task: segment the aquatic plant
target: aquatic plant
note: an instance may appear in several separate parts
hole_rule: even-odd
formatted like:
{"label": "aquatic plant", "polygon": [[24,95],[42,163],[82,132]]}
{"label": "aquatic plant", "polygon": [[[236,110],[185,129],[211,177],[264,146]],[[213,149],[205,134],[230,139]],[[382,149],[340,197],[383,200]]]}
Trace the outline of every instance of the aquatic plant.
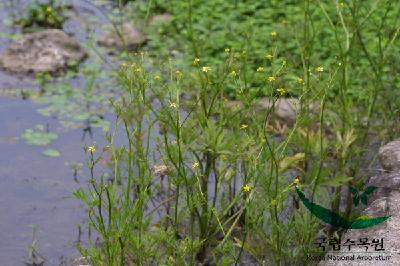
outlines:
{"label": "aquatic plant", "polygon": [[34,27],[37,26],[47,28],[54,28],[61,29],[63,24],[67,18],[65,12],[68,8],[68,6],[54,0],[50,0],[46,3],[37,3],[31,4],[28,10],[27,15],[18,19],[14,21],[14,23],[20,25],[24,28]]}

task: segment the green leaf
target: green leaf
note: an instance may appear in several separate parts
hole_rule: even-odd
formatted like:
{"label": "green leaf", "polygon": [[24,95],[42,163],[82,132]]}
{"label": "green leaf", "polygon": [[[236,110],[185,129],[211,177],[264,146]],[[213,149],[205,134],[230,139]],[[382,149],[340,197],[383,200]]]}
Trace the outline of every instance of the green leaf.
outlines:
{"label": "green leaf", "polygon": [[366,188],[364,192],[366,195],[369,195],[373,193],[373,192],[378,188],[374,186],[370,186]]}
{"label": "green leaf", "polygon": [[363,180],[359,180],[356,184],[356,188],[358,189],[358,191],[364,190],[363,189],[365,185]]}
{"label": "green leaf", "polygon": [[363,193],[360,198],[361,198],[361,202],[365,205],[367,205],[367,195],[364,193]]}
{"label": "green leaf", "polygon": [[358,206],[360,199],[358,194],[353,197],[353,202],[355,206]]}
{"label": "green leaf", "polygon": [[350,190],[352,194],[357,195],[358,194],[358,190],[356,188],[352,187],[350,187]]}
{"label": "green leaf", "polygon": [[59,151],[55,149],[46,149],[48,150],[44,150],[43,153],[45,156],[52,157],[59,157],[61,155]]}
{"label": "green leaf", "polygon": [[350,181],[354,178],[353,177],[341,176],[337,176],[335,177],[330,179],[326,179],[324,180],[320,183],[319,184],[323,186],[329,186],[336,187],[341,186],[341,185]]}

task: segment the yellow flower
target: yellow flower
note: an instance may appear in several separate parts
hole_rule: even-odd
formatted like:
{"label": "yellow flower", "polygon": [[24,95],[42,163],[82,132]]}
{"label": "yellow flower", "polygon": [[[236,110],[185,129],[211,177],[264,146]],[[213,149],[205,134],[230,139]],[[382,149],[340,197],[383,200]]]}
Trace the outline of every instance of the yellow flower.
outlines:
{"label": "yellow flower", "polygon": [[155,81],[156,80],[160,80],[161,79],[159,75],[155,75],[157,76],[154,76]]}
{"label": "yellow flower", "polygon": [[211,70],[211,68],[207,66],[203,66],[205,67],[202,67],[202,71],[206,73]]}
{"label": "yellow flower", "polygon": [[236,75],[237,77],[237,74],[235,70],[234,70],[230,72],[229,76],[235,77]]}
{"label": "yellow flower", "polygon": [[240,127],[240,129],[245,129],[249,126],[246,124],[242,124]]}
{"label": "yellow flower", "polygon": [[267,53],[266,57],[268,60],[272,60],[273,56],[274,55],[268,54]]}
{"label": "yellow flower", "polygon": [[172,108],[177,108],[178,106],[176,102],[170,102],[170,105],[168,105]]}
{"label": "yellow flower", "polygon": [[192,165],[192,168],[195,169],[198,167],[199,167],[199,163],[198,162],[194,162]]}
{"label": "yellow flower", "polygon": [[277,36],[277,32],[275,31],[273,31],[269,34],[273,37]]}
{"label": "yellow flower", "polygon": [[243,186],[242,190],[243,188],[243,192],[248,193],[251,191],[251,187],[247,184],[244,186]]}
{"label": "yellow flower", "polygon": [[89,146],[87,150],[92,154],[95,153],[96,149],[95,146]]}
{"label": "yellow flower", "polygon": [[300,184],[300,180],[298,176],[296,176],[294,180],[295,181],[293,181],[296,186]]}
{"label": "yellow flower", "polygon": [[225,53],[229,53],[230,52],[230,48],[225,48],[224,52],[225,50]]}
{"label": "yellow flower", "polygon": [[325,69],[321,66],[317,66],[319,67],[316,67],[316,71],[322,73],[324,70]]}
{"label": "yellow flower", "polygon": [[275,77],[274,76],[270,76],[266,79],[270,82],[271,82],[275,81]]}
{"label": "yellow flower", "polygon": [[183,75],[183,73],[181,71],[177,70],[176,72],[175,70],[175,76],[178,81],[181,80],[181,79]]}
{"label": "yellow flower", "polygon": [[278,88],[277,91],[279,95],[280,96],[284,96],[286,94],[286,90],[283,88]]}
{"label": "yellow flower", "polygon": [[264,70],[264,68],[262,67],[258,67],[257,70],[257,72],[263,72]]}
{"label": "yellow flower", "polygon": [[194,60],[194,64],[198,64],[200,61],[200,59],[199,58],[195,58]]}
{"label": "yellow flower", "polygon": [[304,80],[302,78],[298,77],[297,80],[298,83],[300,84],[304,84]]}

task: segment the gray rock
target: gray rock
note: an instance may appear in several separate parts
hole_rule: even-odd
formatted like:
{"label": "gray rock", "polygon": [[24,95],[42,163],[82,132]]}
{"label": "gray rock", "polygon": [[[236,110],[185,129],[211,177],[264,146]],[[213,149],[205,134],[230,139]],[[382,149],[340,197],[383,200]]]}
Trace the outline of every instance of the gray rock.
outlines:
{"label": "gray rock", "polygon": [[388,171],[400,171],[400,140],[396,140],[398,141],[392,141],[383,146],[379,149],[379,159],[383,168]]}
{"label": "gray rock", "polygon": [[[342,237],[342,241],[348,239],[356,240],[358,239],[367,237],[371,242],[371,239],[379,239],[383,238],[383,242],[385,251],[380,251],[377,253],[362,254],[360,255],[382,256],[383,258],[390,255],[390,260],[376,260],[374,259],[370,261],[361,260],[347,261],[322,261],[318,264],[321,266],[345,266],[378,265],[382,266],[393,265],[400,265],[400,173],[391,173],[373,177],[372,177],[367,186],[375,186],[379,188],[373,193],[373,198],[369,199],[373,202],[362,212],[372,217],[391,215],[392,217],[384,223],[368,228],[360,230],[353,229],[346,232]],[[353,254],[357,257],[360,253],[342,253],[342,251],[337,253],[331,252],[330,254],[338,256],[348,256]],[[351,249],[354,251],[366,251],[363,247],[362,250]],[[374,247],[369,247],[369,251],[374,251]]]}
{"label": "gray rock", "polygon": [[147,38],[136,26],[131,23],[124,23],[122,28],[117,26],[119,33],[114,29],[110,32],[107,33],[103,36],[99,38],[98,43],[103,46],[110,48],[115,48],[121,50],[126,48],[130,51],[137,50],[140,46],[146,42]]}
{"label": "gray rock", "polygon": [[13,43],[4,51],[0,55],[0,68],[15,73],[28,73],[47,72],[54,73],[67,68],[69,64],[81,62],[87,55],[87,54],[79,44],[71,37],[61,30],[52,29],[41,31],[25,35],[22,39]]}
{"label": "gray rock", "polygon": [[[279,98],[275,103],[275,113],[277,117],[283,120],[288,122],[292,122],[295,121],[296,117],[297,114],[300,109],[300,101],[296,98]],[[272,107],[274,103],[271,99],[267,98],[263,98],[259,100],[260,101],[256,104],[256,108],[260,110],[266,110]]]}
{"label": "gray rock", "polygon": [[[280,119],[289,124],[294,122],[300,110],[300,100],[296,98],[281,98],[277,99],[275,103],[270,98],[264,97],[266,98],[261,98],[254,103],[254,107],[258,112],[263,112],[269,109],[274,105],[274,111],[276,116]],[[227,101],[225,105],[228,108],[234,109],[238,109],[243,108],[243,104],[239,101]],[[309,107],[313,113],[319,112],[319,105],[315,103],[309,105]]]}
{"label": "gray rock", "polygon": [[76,258],[71,261],[71,266],[91,266],[91,265],[85,257],[78,257],[80,258]]}

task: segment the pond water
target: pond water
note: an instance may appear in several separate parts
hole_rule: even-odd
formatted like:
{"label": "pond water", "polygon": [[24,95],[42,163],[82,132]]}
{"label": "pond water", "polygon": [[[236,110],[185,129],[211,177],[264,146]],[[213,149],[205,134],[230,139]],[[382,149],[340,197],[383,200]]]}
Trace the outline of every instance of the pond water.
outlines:
{"label": "pond water", "polygon": [[[72,258],[80,257],[74,245],[78,239],[78,224],[84,224],[86,216],[84,207],[78,201],[71,197],[71,192],[80,186],[86,186],[87,172],[81,170],[75,180],[70,164],[73,162],[84,163],[85,155],[82,146],[92,144],[103,145],[103,131],[98,128],[92,129],[92,138],[87,133],[84,138],[82,127],[67,129],[61,125],[58,116],[43,116],[37,111],[47,105],[39,104],[29,99],[25,100],[20,96],[20,91],[37,91],[37,86],[30,77],[19,77],[0,71],[0,229],[0,265],[22,265],[29,260],[28,251],[32,242],[33,226],[37,226],[36,239],[38,251],[46,260],[45,265],[63,265]],[[74,37],[84,45],[88,40],[88,32],[97,32],[98,26],[107,23],[106,19],[100,8],[108,8],[104,5],[99,7],[94,6],[92,1],[72,1],[74,16],[66,22],[64,30],[70,33],[74,33]],[[6,35],[11,34],[16,37],[22,34],[9,23],[13,14],[21,12],[30,1],[5,0],[0,3],[0,33],[0,50],[5,49],[11,41]],[[28,145],[21,135],[28,129],[34,128],[39,124],[43,125],[51,132],[57,132],[58,138],[51,143],[50,148],[58,150],[61,154],[59,157],[53,158],[43,155],[44,147]],[[76,90],[83,90],[85,85],[84,81],[75,78],[72,85]],[[96,23],[85,20],[90,17],[95,19]],[[87,233],[86,228],[82,228],[82,233]]]}

